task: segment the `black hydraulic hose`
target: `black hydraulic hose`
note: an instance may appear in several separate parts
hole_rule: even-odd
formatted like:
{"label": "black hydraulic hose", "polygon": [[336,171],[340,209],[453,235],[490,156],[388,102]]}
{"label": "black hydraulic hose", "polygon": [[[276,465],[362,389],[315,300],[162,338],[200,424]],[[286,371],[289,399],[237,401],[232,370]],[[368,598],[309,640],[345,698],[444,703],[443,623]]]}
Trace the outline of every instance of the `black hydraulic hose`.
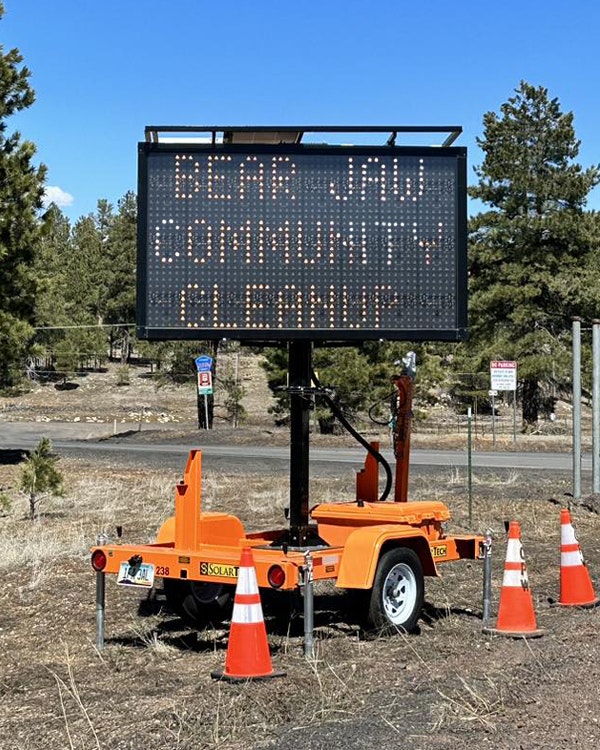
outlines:
{"label": "black hydraulic hose", "polygon": [[385,421],[379,420],[373,416],[373,412],[380,404],[385,402],[389,403],[390,399],[396,395],[396,391],[393,391],[387,396],[371,405],[368,412],[369,417],[371,421],[378,425],[383,426],[389,425],[389,419]]}
{"label": "black hydraulic hose", "polygon": [[384,469],[386,476],[386,483],[383,491],[378,500],[382,502],[386,500],[391,490],[392,484],[392,472],[389,464],[382,454],[371,446],[360,433],[359,434],[348,421],[330,396],[323,389],[317,377],[315,372],[311,369],[311,376],[313,381],[320,392],[320,394],[327,403],[332,412],[342,425],[377,461]]}

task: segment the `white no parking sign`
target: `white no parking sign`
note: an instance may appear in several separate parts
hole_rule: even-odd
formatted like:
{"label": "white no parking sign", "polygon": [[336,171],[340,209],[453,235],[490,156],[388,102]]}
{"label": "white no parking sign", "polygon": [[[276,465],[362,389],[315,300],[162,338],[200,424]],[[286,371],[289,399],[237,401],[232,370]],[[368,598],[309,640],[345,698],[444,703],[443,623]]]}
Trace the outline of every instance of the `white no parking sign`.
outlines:
{"label": "white no parking sign", "polygon": [[491,389],[497,391],[516,391],[517,385],[517,361],[492,361],[490,364]]}
{"label": "white no parking sign", "polygon": [[494,396],[500,391],[513,391],[513,441],[516,442],[516,401],[517,379],[517,361],[490,361],[490,367],[491,390],[490,394],[492,397],[492,419],[493,439],[494,447],[496,443]]}

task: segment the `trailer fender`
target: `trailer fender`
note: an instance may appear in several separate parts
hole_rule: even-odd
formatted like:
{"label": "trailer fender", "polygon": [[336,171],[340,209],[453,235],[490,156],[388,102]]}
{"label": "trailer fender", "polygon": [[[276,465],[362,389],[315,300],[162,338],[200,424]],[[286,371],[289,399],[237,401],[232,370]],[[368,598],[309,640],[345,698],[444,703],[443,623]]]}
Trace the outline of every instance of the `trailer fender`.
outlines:
{"label": "trailer fender", "polygon": [[[224,545],[237,547],[246,537],[243,525],[237,517],[229,514],[218,512],[202,512],[198,520],[198,527],[197,540],[198,544]],[[175,544],[176,526],[176,519],[174,515],[165,521],[157,532],[156,544],[169,545]]]}
{"label": "trailer fender", "polygon": [[171,516],[162,524],[158,531],[156,539],[156,544],[173,544],[175,537],[175,517]]}
{"label": "trailer fender", "polygon": [[351,533],[347,539],[341,561],[336,586],[340,588],[357,589],[368,589],[372,588],[378,562],[382,553],[394,547],[407,547],[413,549],[419,556],[423,569],[424,575],[433,576],[438,575],[426,535],[417,529],[413,528],[402,529],[395,525],[383,525],[360,528]]}

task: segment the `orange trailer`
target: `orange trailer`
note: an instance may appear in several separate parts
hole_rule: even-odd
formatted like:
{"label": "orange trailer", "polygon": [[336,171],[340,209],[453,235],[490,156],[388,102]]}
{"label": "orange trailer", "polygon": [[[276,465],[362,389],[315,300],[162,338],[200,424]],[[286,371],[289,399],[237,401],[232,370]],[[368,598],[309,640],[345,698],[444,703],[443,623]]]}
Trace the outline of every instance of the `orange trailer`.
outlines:
{"label": "orange trailer", "polygon": [[438,501],[407,501],[410,424],[414,375],[414,359],[405,359],[402,374],[393,377],[392,417],[396,463],[394,500],[379,500],[379,446],[370,443],[364,467],[357,475],[355,500],[348,502],[315,504],[300,525],[260,532],[247,532],[239,519],[227,513],[202,511],[202,451],[191,450],[183,479],[175,488],[175,513],[162,525],[154,544],[105,544],[92,548],[91,564],[98,574],[116,574],[118,583],[150,589],[161,578],[169,605],[200,624],[226,618],[236,582],[242,547],[252,547],[259,588],[292,591],[303,587],[309,566],[313,581],[333,580],[338,588],[365,592],[367,625],[389,631],[413,629],[419,617],[424,597],[424,576],[438,576],[438,564],[463,559],[482,559],[484,538],[478,535],[446,535],[443,524],[451,518],[447,505]]}

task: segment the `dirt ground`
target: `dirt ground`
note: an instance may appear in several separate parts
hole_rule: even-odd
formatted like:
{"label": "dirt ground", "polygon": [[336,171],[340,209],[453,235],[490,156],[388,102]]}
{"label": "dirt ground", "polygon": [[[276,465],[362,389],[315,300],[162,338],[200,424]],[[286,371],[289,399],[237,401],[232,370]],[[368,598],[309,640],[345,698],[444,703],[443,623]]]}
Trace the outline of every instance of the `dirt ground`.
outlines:
{"label": "dirt ground", "polygon": [[[88,552],[98,533],[122,524],[127,541],[148,542],[172,509],[173,487],[181,475],[154,468],[124,467],[103,459],[62,457],[59,463],[67,489],[65,497],[46,499],[39,523],[26,520],[26,500],[17,491],[20,466],[7,454],[0,465],[0,493],[12,501],[0,518],[0,750],[82,749],[123,750],[194,750],[203,748],[285,750],[340,748],[424,748],[487,747],[503,750],[547,748],[593,748],[600,742],[600,650],[597,627],[600,610],[558,608],[561,504],[570,501],[573,522],[594,582],[600,580],[597,498],[570,499],[571,476],[555,472],[481,471],[473,479],[472,531],[493,530],[493,615],[495,619],[506,551],[505,520],[518,519],[539,627],[547,632],[537,640],[516,640],[482,634],[482,567],[479,561],[441,565],[441,578],[426,580],[426,603],[417,634],[386,636],[362,631],[350,597],[326,584],[317,589],[315,624],[316,658],[309,662],[303,656],[302,619],[283,595],[263,601],[273,664],[287,676],[265,682],[230,685],[213,680],[209,673],[224,666],[228,629],[197,632],[167,610],[159,591],[151,598],[107,581],[106,649],[95,647],[95,579]],[[109,373],[82,397],[84,386],[56,395],[46,387],[0,403],[0,419],[71,418],[134,421],[135,402],[142,402],[153,415],[168,415],[171,427],[185,426],[196,398],[178,388],[157,391],[143,379],[142,388],[110,384]],[[255,474],[235,476],[213,472],[203,478],[205,507],[237,513],[250,531],[279,524],[287,496],[281,478]],[[445,500],[453,513],[448,532],[469,531],[466,478],[459,470],[411,474],[410,498]],[[353,499],[354,482],[348,475],[311,481],[311,502]],[[263,437],[272,430],[257,409],[245,429]],[[267,395],[250,365],[246,383],[253,386],[264,411]]]}

